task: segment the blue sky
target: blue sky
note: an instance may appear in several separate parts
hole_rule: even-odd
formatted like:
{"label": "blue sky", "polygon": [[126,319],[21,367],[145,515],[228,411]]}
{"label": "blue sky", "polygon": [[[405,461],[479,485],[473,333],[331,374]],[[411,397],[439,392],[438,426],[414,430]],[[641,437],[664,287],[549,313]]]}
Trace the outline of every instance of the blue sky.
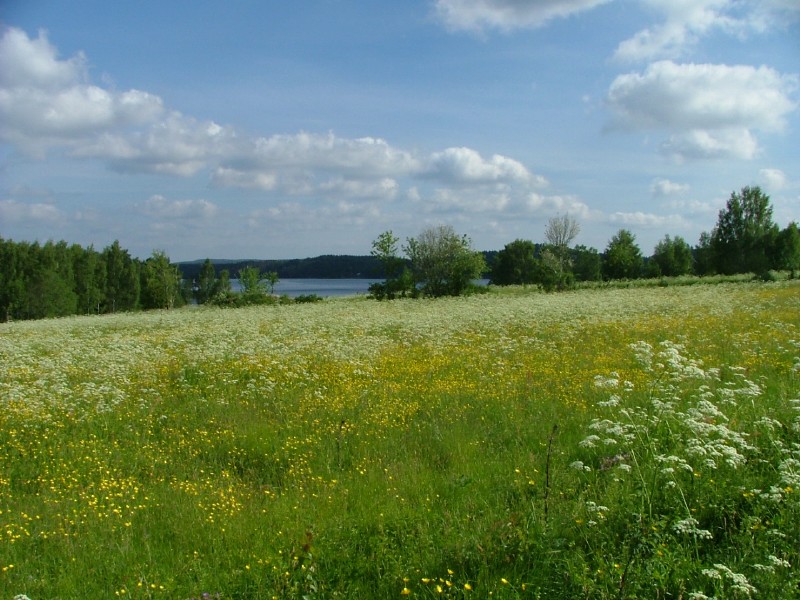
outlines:
{"label": "blue sky", "polygon": [[786,0],[409,0],[401,2],[336,0],[211,2],[4,0],[0,12],[0,236],[19,241],[65,240],[102,249],[116,239],[139,258],[163,249],[174,261],[201,258],[289,258],[331,254],[367,254],[376,236],[389,228],[403,241],[430,225],[448,224],[471,238],[476,249],[498,249],[517,238],[543,241],[547,219],[570,213],[582,226],[577,242],[602,251],[618,229],[631,229],[645,255],[668,233],[696,245],[700,232],[711,230],[731,191],[758,184],[771,196],[776,222],[782,227],[800,216],[800,1]]}

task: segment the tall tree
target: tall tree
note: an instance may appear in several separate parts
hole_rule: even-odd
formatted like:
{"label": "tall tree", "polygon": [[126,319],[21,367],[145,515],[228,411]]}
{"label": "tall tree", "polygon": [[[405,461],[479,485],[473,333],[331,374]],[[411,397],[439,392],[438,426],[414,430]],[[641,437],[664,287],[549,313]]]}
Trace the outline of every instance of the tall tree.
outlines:
{"label": "tall tree", "polygon": [[577,281],[599,281],[602,277],[602,257],[595,248],[589,248],[582,245],[578,245],[572,249],[571,254],[574,275]]}
{"label": "tall tree", "polygon": [[106,311],[112,312],[138,309],[140,293],[140,284],[138,264],[132,259],[127,250],[121,248],[118,240],[115,240],[112,245],[104,249],[103,255],[106,265],[107,282],[106,289]]}
{"label": "tall tree", "polygon": [[204,304],[210,300],[218,291],[218,280],[216,274],[215,268],[210,259],[208,257],[203,263],[198,277],[197,284],[194,290],[195,298],[198,304]]}
{"label": "tall tree", "polygon": [[652,258],[653,262],[657,265],[659,274],[668,277],[684,275],[692,272],[692,251],[689,245],[682,237],[678,236],[671,238],[667,234],[655,247]]}
{"label": "tall tree", "polygon": [[541,268],[540,261],[536,254],[536,247],[533,241],[518,239],[507,244],[497,255],[491,270],[491,283],[495,285],[522,285],[536,283],[539,277],[538,272]]}
{"label": "tall tree", "polygon": [[717,224],[711,234],[710,242],[714,265],[718,273],[727,274],[751,272],[760,273],[774,267],[775,257],[775,247],[779,231],[772,219],[772,209],[769,196],[763,193],[759,187],[746,186],[739,192],[732,192],[725,209],[720,211]]}
{"label": "tall tree", "polygon": [[23,268],[24,256],[23,258],[24,249],[23,245],[0,237],[0,321],[8,321],[14,318],[18,318],[25,293],[25,284]]}
{"label": "tall tree", "polygon": [[558,280],[558,286],[563,287],[567,274],[571,267],[571,262],[569,250],[569,246],[580,232],[580,227],[577,221],[569,215],[552,217],[548,222],[545,229],[545,238],[550,246],[542,256],[544,263],[555,270]]}
{"label": "tall tree", "polygon": [[372,243],[371,255],[379,260],[383,268],[385,279],[384,283],[377,283],[370,285],[369,290],[373,297],[380,300],[385,299],[391,300],[395,298],[413,294],[414,286],[413,278],[407,266],[407,261],[400,255],[399,246],[399,239],[389,230],[380,234]]}
{"label": "tall tree", "polygon": [[800,271],[800,230],[796,222],[791,222],[785,229],[780,232],[777,245],[778,249],[778,268],[783,269],[790,270],[793,278],[797,276],[797,272]]}
{"label": "tall tree", "polygon": [[170,309],[174,307],[179,300],[181,289],[181,276],[177,266],[171,264],[169,258],[163,250],[154,250],[151,256],[144,264],[144,279],[146,288],[145,301],[145,308],[157,308]]}
{"label": "tall tree", "polygon": [[607,279],[629,279],[641,277],[643,265],[643,259],[639,248],[635,241],[635,237],[629,230],[621,229],[610,241],[606,249],[603,259],[603,276]]}
{"label": "tall tree", "polygon": [[441,225],[427,228],[420,233],[417,238],[408,238],[404,251],[411,261],[415,282],[421,284],[423,294],[432,297],[449,295],[456,296],[460,295],[468,289],[473,279],[479,278],[486,269],[486,264],[482,253],[474,251],[471,247],[471,240],[465,235],[459,236],[451,226]]}
{"label": "tall tree", "polygon": [[75,280],[75,288],[78,298],[78,312],[82,314],[96,314],[100,313],[105,291],[105,270],[106,266],[100,254],[91,245],[85,249],[76,244],[71,247]]}

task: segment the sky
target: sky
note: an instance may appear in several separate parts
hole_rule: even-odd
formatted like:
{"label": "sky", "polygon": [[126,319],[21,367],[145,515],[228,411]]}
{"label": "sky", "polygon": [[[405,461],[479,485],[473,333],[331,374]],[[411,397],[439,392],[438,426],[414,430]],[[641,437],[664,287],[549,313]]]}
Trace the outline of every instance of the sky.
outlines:
{"label": "sky", "polygon": [[771,197],[774,221],[781,227],[800,220],[800,0],[417,0],[193,1],[0,0],[0,237],[20,241],[61,240],[102,249],[116,240],[140,259],[162,250],[174,261],[210,258],[300,258],[328,254],[369,254],[372,241],[389,229],[403,242],[429,226],[450,225],[478,250],[498,250],[518,238],[543,243],[547,220],[569,214],[582,228],[575,242],[603,251],[616,231],[629,229],[646,256],[666,234],[696,245],[701,233],[712,229],[732,192],[758,184]]}

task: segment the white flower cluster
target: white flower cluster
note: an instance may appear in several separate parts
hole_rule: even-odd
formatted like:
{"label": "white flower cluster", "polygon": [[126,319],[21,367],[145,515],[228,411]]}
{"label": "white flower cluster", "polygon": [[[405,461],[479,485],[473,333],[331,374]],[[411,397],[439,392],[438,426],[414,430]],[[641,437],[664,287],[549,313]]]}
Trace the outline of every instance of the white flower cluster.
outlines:
{"label": "white flower cluster", "polygon": [[757,589],[750,583],[745,575],[734,572],[725,565],[717,563],[713,569],[703,569],[702,573],[708,577],[715,580],[729,582],[732,590],[749,597],[757,592]]}

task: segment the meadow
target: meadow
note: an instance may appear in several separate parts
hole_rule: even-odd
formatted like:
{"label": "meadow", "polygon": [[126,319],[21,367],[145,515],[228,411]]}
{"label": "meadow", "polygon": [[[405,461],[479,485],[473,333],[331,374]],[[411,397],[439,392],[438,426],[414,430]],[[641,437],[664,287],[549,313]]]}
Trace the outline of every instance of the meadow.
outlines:
{"label": "meadow", "polygon": [[384,302],[348,297],[315,304],[266,306],[228,310],[204,308],[0,324],[0,599],[155,598],[195,599],[464,597],[487,598],[800,598],[800,283],[784,282],[586,290],[547,295],[520,288],[462,298]]}

